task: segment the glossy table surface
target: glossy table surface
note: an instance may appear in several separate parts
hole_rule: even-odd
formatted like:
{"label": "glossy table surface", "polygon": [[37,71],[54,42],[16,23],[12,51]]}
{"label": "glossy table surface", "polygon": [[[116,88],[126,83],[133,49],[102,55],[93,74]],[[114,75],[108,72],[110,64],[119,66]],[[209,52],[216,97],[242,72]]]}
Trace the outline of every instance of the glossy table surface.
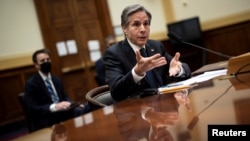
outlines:
{"label": "glossy table surface", "polygon": [[[191,89],[184,91],[180,91],[172,93],[155,95],[142,98],[131,98],[107,107],[103,108],[73,119],[66,121],[51,128],[46,129],[47,133],[43,133],[43,137],[45,136],[49,139],[53,136],[52,138],[63,138],[70,141],[80,141],[84,140],[89,141],[162,141],[170,140],[181,141],[207,141],[207,135],[208,125],[217,124],[231,125],[242,124],[250,124],[250,81],[249,79],[242,81],[238,80],[233,82],[231,80],[235,78],[221,80],[219,77],[199,84]],[[28,140],[32,134],[17,139],[17,141]],[[237,87],[240,85],[244,85],[244,87]]]}

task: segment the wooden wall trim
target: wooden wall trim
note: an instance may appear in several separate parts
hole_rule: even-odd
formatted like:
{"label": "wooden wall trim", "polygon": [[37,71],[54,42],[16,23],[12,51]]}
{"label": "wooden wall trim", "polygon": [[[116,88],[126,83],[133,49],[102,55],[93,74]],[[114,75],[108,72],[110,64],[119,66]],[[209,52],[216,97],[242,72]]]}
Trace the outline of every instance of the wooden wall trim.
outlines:
{"label": "wooden wall trim", "polygon": [[202,31],[206,31],[214,29],[223,27],[235,24],[246,21],[249,21],[250,19],[250,9],[249,11],[245,11],[240,13],[234,14],[227,16],[215,19],[208,21],[202,22],[201,25]]}
{"label": "wooden wall trim", "polygon": [[29,54],[24,54],[26,55],[15,56],[3,58],[0,58],[0,71],[4,71],[5,70],[17,68],[22,67],[29,66],[33,65],[32,58],[31,60],[31,55]]}

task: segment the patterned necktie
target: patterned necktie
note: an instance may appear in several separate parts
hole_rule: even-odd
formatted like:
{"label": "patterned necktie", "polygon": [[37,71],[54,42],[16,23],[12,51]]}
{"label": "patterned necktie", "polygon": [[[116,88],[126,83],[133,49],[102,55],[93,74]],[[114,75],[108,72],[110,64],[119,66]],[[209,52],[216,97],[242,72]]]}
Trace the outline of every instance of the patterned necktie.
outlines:
{"label": "patterned necktie", "polygon": [[[146,74],[146,78],[148,81],[152,89],[153,88],[158,88],[157,82],[153,73],[152,70],[151,71],[147,71]],[[143,47],[142,49],[141,47],[140,52],[143,57],[148,57],[148,56],[145,49]]]}
{"label": "patterned necktie", "polygon": [[49,78],[46,78],[45,80],[45,84],[51,96],[52,100],[54,103],[58,103],[59,102],[59,98],[58,97],[55,93],[49,80]]}

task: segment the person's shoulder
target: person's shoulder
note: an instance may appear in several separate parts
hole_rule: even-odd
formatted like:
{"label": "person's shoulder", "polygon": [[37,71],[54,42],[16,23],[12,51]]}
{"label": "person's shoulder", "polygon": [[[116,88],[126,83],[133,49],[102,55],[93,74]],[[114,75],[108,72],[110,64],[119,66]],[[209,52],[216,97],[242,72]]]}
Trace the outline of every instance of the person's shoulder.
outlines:
{"label": "person's shoulder", "polygon": [[157,40],[149,39],[148,39],[147,43],[150,44],[161,44],[161,42]]}
{"label": "person's shoulder", "polygon": [[39,83],[40,79],[42,79],[38,72],[34,74],[27,78],[26,83],[25,85],[31,86],[29,85],[35,85]]}
{"label": "person's shoulder", "polygon": [[98,59],[95,63],[96,66],[102,65],[103,63],[103,57],[102,57]]}
{"label": "person's shoulder", "polygon": [[58,76],[54,74],[51,74],[51,78],[54,79],[60,80],[61,78]]}
{"label": "person's shoulder", "polygon": [[123,40],[121,41],[120,41],[112,45],[106,49],[105,53],[108,52],[112,52],[116,53],[120,52],[120,51],[125,45],[124,46],[125,41]]}
{"label": "person's shoulder", "polygon": [[37,79],[38,77],[39,79],[39,75],[40,76],[38,72],[35,73],[26,79],[28,80],[26,81],[33,81]]}
{"label": "person's shoulder", "polygon": [[106,49],[111,49],[112,50],[118,47],[118,46],[122,46],[124,42],[124,40],[120,40],[122,41],[119,41],[114,44],[113,44],[109,47]]}
{"label": "person's shoulder", "polygon": [[99,63],[103,61],[103,57],[99,57],[101,58],[97,59],[95,63]]}
{"label": "person's shoulder", "polygon": [[162,42],[155,40],[149,39],[146,44],[146,46],[150,46],[149,47],[159,50],[157,49],[163,50],[163,46]]}

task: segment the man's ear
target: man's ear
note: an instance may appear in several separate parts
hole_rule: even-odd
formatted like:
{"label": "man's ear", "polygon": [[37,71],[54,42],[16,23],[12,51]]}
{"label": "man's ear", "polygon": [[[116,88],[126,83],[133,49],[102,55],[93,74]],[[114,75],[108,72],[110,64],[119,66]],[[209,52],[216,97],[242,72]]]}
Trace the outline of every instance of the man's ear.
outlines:
{"label": "man's ear", "polygon": [[122,26],[123,32],[126,36],[127,33],[127,29],[126,26]]}
{"label": "man's ear", "polygon": [[37,63],[33,63],[35,67],[35,68],[40,69],[40,65]]}

